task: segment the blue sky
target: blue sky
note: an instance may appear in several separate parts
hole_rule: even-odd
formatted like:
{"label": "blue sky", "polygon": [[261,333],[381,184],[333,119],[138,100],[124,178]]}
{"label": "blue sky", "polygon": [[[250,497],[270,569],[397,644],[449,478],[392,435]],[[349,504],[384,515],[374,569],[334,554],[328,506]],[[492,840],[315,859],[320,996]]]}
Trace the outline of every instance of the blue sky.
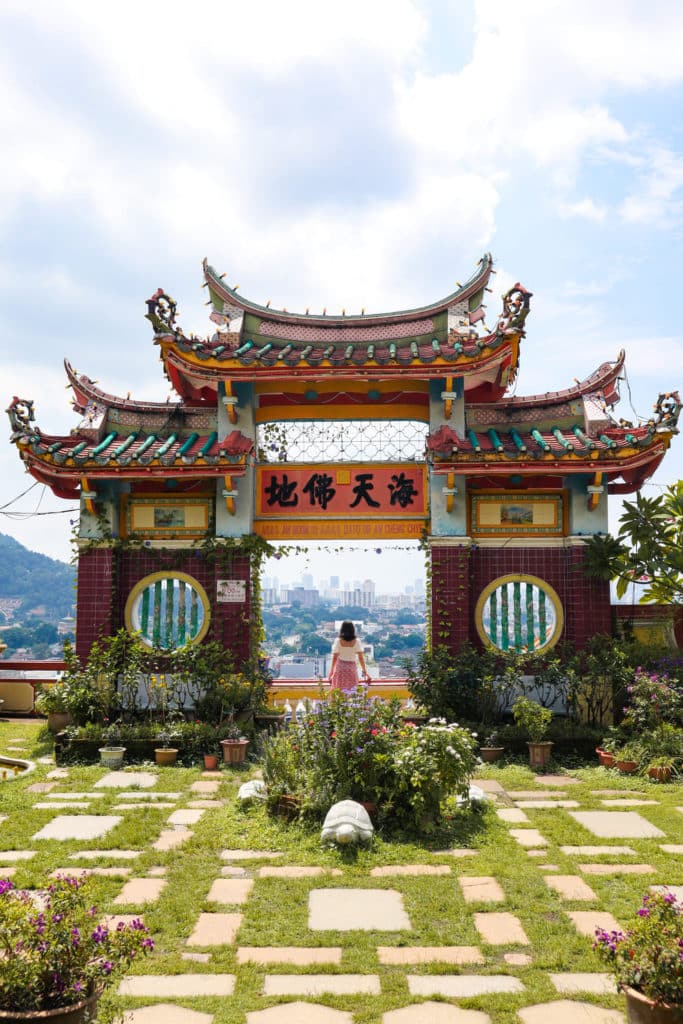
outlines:
{"label": "blue sky", "polygon": [[[167,395],[143,302],[160,284],[177,299],[182,327],[205,335],[210,329],[200,287],[204,255],[250,298],[289,308],[380,311],[426,303],[447,293],[470,274],[483,251],[493,251],[498,271],[487,317],[492,322],[500,308],[500,294],[517,279],[534,293],[516,394],[561,389],[625,347],[634,414],[624,386],[618,415],[647,417],[659,392],[683,387],[683,321],[679,307],[683,213],[683,6],[676,0],[648,5],[627,0],[474,0],[346,0],[342,3],[213,0],[197,5],[123,1],[114,6],[71,0],[0,1],[0,128],[4,152],[0,167],[0,378],[2,395],[35,398],[38,425],[48,433],[74,426],[62,365],[64,355],[109,391],[163,400]],[[18,520],[0,516],[0,529],[36,550],[68,559],[68,514]],[[0,506],[29,485],[12,446],[0,446]],[[387,550],[369,567],[391,579],[413,581],[423,564]],[[683,477],[683,444],[676,438],[654,485]],[[367,557],[345,560],[349,578],[368,576]],[[331,561],[314,559],[314,575],[340,572]],[[38,488],[11,509],[33,510]],[[46,493],[39,511],[65,508]],[[280,562],[278,576],[292,579],[299,571]]]}

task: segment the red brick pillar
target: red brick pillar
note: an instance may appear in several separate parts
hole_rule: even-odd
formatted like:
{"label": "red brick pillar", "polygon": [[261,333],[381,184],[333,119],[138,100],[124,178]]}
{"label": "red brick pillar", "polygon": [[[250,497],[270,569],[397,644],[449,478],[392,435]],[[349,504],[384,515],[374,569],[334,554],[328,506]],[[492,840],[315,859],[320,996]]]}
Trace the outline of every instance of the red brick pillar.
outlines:
{"label": "red brick pillar", "polygon": [[583,569],[584,557],[584,550],[583,546],[571,548],[571,568],[570,581],[565,603],[566,632],[568,637],[578,649],[583,648],[591,637],[597,634],[611,634],[613,630],[610,588],[609,582],[587,576]]}
{"label": "red brick pillar", "polygon": [[114,553],[111,548],[96,548],[80,552],[78,563],[77,590],[76,651],[80,661],[86,661],[93,643],[101,637],[115,632]]}
{"label": "red brick pillar", "polygon": [[470,567],[470,547],[466,544],[441,544],[432,541],[431,550],[431,606],[432,626],[431,631],[433,648],[444,646],[453,653],[457,652],[463,643],[469,639],[470,604],[471,600]]}

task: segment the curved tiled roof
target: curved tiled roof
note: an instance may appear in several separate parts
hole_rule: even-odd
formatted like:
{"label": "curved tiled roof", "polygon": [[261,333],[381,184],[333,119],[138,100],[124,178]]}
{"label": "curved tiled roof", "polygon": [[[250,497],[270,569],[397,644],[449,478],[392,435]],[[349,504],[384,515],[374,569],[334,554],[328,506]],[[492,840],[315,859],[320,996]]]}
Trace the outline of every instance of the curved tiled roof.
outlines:
{"label": "curved tiled roof", "polygon": [[[625,350],[621,349],[616,360],[602,363],[595,371],[582,381],[577,381],[573,386],[561,390],[532,395],[516,396],[504,398],[495,403],[495,411],[516,413],[521,409],[529,406],[542,407],[565,404],[589,394],[602,394],[607,404],[612,405],[618,401],[618,380],[624,365],[625,357]],[[487,413],[493,412],[492,406],[486,405]],[[478,409],[477,404],[469,405],[470,410]]]}

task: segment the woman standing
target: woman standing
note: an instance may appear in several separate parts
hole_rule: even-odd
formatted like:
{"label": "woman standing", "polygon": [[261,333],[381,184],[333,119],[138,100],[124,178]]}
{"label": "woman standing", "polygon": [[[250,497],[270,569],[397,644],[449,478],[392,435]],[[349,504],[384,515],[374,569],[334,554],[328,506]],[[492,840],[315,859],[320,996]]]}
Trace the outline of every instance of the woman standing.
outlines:
{"label": "woman standing", "polygon": [[358,684],[358,673],[356,663],[357,658],[365,681],[369,679],[360,641],[356,635],[354,624],[350,621],[343,621],[340,627],[339,636],[335,639],[332,649],[332,661],[328,680],[332,689],[350,690]]}

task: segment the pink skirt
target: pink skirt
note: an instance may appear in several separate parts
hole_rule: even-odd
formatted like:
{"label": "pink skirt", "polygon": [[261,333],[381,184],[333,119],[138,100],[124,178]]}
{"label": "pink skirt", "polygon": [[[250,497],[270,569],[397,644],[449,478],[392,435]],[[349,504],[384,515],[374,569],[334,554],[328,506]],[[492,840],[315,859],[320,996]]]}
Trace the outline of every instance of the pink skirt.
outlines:
{"label": "pink skirt", "polygon": [[330,687],[333,689],[339,689],[345,691],[350,690],[358,685],[358,675],[356,661],[345,661],[338,659],[336,663],[335,669],[330,679]]}

